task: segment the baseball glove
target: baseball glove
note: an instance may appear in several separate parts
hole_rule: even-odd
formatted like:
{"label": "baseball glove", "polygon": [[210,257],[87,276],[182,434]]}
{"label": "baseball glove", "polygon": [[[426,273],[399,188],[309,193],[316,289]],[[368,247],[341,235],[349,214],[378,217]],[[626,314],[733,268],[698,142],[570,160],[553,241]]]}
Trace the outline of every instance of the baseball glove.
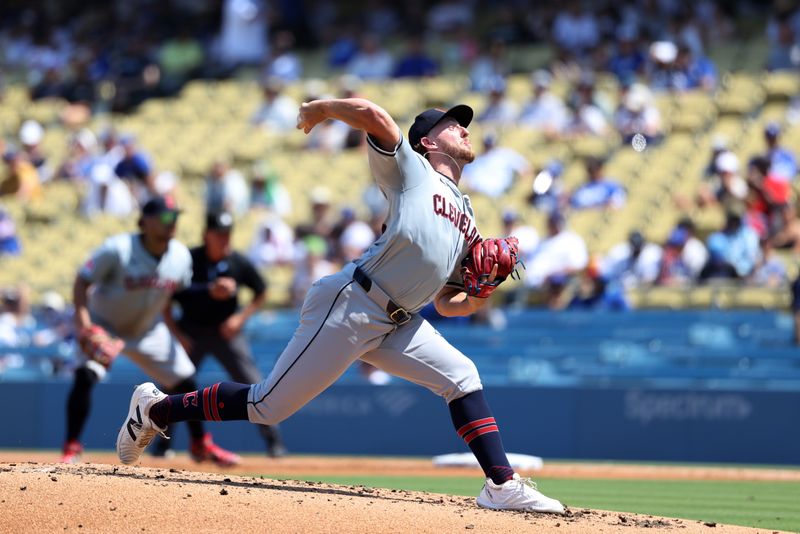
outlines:
{"label": "baseball glove", "polygon": [[[480,298],[486,298],[509,276],[514,276],[518,262],[518,241],[516,237],[508,237],[506,238],[489,238],[476,243],[470,250],[462,262],[461,273],[465,289],[468,295]],[[488,281],[496,264],[497,269],[494,281]]]}
{"label": "baseball glove", "polygon": [[92,325],[82,329],[78,334],[78,343],[82,351],[91,359],[101,364],[106,368],[110,367],[114,360],[122,350],[124,346],[124,341],[111,335],[104,329],[98,325]]}

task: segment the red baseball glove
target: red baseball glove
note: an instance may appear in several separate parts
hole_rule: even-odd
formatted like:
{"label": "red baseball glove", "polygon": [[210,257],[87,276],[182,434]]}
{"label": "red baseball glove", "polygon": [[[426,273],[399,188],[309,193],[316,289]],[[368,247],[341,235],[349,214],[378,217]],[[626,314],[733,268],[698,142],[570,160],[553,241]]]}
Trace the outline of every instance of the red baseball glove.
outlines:
{"label": "red baseball glove", "polygon": [[123,340],[110,335],[107,331],[98,325],[91,325],[82,329],[78,334],[78,343],[81,349],[90,359],[96,361],[108,369],[115,359],[123,349],[125,344]]}
{"label": "red baseball glove", "polygon": [[[465,289],[468,295],[480,298],[486,298],[509,276],[513,277],[518,263],[518,241],[516,237],[508,237],[506,238],[489,238],[476,243],[470,250],[462,262],[461,273]],[[495,277],[491,280],[492,271],[497,266]]]}

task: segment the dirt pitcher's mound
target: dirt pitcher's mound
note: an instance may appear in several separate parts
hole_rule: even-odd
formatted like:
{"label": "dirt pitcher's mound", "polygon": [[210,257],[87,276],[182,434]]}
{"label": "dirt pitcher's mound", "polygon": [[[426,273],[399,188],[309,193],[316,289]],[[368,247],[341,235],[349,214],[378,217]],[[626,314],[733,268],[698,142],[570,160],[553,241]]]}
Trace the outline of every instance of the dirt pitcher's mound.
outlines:
{"label": "dirt pitcher's mound", "polygon": [[572,509],[564,516],[479,510],[471,498],[424,493],[293,481],[280,481],[250,477],[179,470],[92,464],[67,465],[31,463],[0,463],[0,532],[134,532],[185,533],[190,532],[259,532],[300,533],[331,532],[409,533],[478,532],[551,532],[564,533],[653,531],[691,533],[733,533],[758,532],[753,529],[623,513]]}

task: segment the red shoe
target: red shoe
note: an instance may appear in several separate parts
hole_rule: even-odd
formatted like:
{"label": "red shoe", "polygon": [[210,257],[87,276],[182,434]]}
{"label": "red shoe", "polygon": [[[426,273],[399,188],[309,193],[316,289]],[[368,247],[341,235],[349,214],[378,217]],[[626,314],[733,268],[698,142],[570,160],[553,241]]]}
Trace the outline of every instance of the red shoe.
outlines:
{"label": "red shoe", "polygon": [[234,453],[224,449],[213,442],[212,437],[210,433],[205,433],[202,439],[193,440],[190,447],[190,454],[193,460],[197,462],[202,462],[206,460],[210,460],[220,467],[229,467],[237,465],[241,463],[241,457]]}
{"label": "red shoe", "polygon": [[62,450],[62,455],[60,459],[60,463],[65,463],[70,464],[79,463],[83,448],[81,444],[76,440],[70,440],[65,443]]}

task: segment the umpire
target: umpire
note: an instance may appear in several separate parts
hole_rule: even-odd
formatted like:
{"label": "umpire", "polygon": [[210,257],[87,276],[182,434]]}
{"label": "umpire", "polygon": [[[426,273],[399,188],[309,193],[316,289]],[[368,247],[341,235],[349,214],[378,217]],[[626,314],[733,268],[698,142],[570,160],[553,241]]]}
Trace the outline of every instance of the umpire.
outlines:
{"label": "umpire", "polygon": [[[193,272],[191,289],[178,292],[172,297],[181,305],[182,315],[177,324],[177,335],[198,370],[202,360],[210,352],[235,381],[248,384],[259,383],[262,377],[255,364],[250,347],[242,331],[244,324],[264,303],[267,289],[265,281],[246,257],[231,249],[231,232],[233,228],[233,216],[226,211],[207,214],[202,246],[191,249]],[[268,454],[273,457],[284,456],[286,452],[278,427],[259,425],[259,430],[265,440]],[[242,285],[250,288],[253,293],[252,300],[243,308],[239,307],[238,290]]]}

